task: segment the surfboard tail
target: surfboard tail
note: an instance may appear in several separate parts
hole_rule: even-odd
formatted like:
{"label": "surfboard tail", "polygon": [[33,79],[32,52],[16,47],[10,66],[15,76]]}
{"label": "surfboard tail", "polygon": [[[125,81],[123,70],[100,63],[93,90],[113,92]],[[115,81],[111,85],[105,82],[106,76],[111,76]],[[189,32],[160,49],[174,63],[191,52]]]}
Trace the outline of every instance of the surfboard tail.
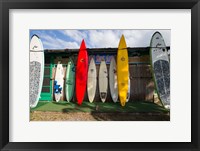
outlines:
{"label": "surfboard tail", "polygon": [[126,95],[122,95],[121,97],[120,95],[120,102],[121,106],[123,106],[124,107],[126,103],[127,96]]}
{"label": "surfboard tail", "polygon": [[77,101],[77,103],[80,107],[81,106],[83,101]]}

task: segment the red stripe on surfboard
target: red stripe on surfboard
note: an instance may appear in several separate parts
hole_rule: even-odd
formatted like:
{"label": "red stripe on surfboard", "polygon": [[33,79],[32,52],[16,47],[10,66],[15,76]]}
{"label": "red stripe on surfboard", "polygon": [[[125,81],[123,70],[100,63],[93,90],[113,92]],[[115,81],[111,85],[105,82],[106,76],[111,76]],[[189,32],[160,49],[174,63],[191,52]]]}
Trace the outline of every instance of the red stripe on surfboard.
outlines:
{"label": "red stripe on surfboard", "polygon": [[86,89],[88,69],[88,54],[86,49],[86,45],[84,41],[84,39],[81,44],[77,60],[76,71],[76,96],[78,104],[81,105],[83,101]]}

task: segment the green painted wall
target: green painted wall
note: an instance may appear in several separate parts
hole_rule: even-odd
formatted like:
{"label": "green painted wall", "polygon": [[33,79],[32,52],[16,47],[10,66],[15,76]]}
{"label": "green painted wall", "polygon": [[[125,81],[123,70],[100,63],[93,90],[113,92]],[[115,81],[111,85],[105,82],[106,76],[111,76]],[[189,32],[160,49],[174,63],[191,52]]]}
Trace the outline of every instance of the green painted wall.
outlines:
{"label": "green painted wall", "polygon": [[51,79],[52,75],[53,61],[53,56],[51,56],[50,59],[50,63],[49,65],[45,64],[45,69],[49,69],[49,74],[45,74],[44,77],[44,78],[48,78],[49,80],[48,84],[44,85],[46,86],[43,85],[43,89],[49,89],[49,92],[42,92],[40,96],[40,99],[38,100],[43,101],[50,101],[54,100],[52,98],[52,92],[53,94],[52,89],[52,81]]}

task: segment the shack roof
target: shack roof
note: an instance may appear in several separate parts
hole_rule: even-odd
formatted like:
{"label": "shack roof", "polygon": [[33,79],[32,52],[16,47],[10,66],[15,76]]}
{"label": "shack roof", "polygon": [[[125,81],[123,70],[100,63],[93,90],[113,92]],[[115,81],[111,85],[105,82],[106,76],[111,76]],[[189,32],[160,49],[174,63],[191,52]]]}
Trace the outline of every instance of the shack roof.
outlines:
{"label": "shack roof", "polygon": [[[87,48],[88,53],[89,55],[102,54],[117,54],[117,49],[119,48]],[[74,55],[78,54],[79,50],[80,49],[46,49],[44,50],[45,54],[62,54],[69,55],[73,54]],[[127,48],[129,55],[135,56],[135,55],[137,56],[145,54],[149,54],[150,47],[127,47]],[[171,47],[167,46],[167,50],[170,50],[170,48]]]}

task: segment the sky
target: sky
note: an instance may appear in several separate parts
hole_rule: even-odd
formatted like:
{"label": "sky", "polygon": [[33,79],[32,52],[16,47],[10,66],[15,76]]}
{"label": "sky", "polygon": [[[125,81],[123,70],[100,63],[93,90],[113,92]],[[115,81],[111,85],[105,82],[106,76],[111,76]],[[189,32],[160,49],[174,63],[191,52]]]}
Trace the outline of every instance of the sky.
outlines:
{"label": "sky", "polygon": [[122,34],[124,34],[126,40],[127,46],[128,47],[147,47],[150,45],[150,41],[152,36],[154,32],[159,31],[162,35],[164,39],[167,46],[170,46],[171,40],[171,30],[30,30],[30,38],[35,34],[39,36],[43,44],[44,49],[79,49],[80,47],[81,41],[84,39],[86,43],[86,47],[89,48],[117,48]]}

